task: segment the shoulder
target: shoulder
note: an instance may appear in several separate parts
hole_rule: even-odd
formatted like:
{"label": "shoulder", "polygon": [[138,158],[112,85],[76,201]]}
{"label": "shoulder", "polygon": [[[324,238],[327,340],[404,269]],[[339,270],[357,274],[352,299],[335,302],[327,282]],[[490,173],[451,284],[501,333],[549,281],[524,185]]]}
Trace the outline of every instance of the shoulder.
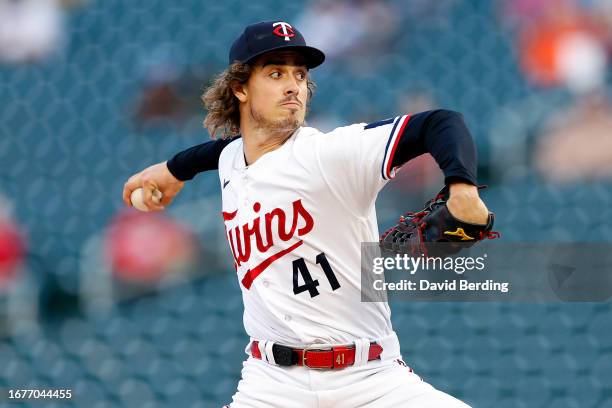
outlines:
{"label": "shoulder", "polygon": [[387,132],[392,129],[405,120],[409,119],[409,115],[404,115],[402,116],[398,116],[377,120],[369,123],[363,122],[355,123],[335,128],[327,134],[331,135],[353,135],[373,133],[383,132]]}
{"label": "shoulder", "polygon": [[335,128],[327,132],[324,132],[318,129],[311,127],[302,127],[296,138],[296,141],[306,142],[310,142],[336,136],[349,134],[354,133],[358,133],[364,130],[365,123],[356,123]]}
{"label": "shoulder", "polygon": [[242,137],[237,137],[224,146],[221,151],[219,158],[219,162],[220,164],[226,160],[230,159],[234,157],[236,153],[242,149]]}
{"label": "shoulder", "polygon": [[237,137],[233,139],[223,147],[222,154],[228,152],[235,151],[242,147],[242,139],[241,137]]}

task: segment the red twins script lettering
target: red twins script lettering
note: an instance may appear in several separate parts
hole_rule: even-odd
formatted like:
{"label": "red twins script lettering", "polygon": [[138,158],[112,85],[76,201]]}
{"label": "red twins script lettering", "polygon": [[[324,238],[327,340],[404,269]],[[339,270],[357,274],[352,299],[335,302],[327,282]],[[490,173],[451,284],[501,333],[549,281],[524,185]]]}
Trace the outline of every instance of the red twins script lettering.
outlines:
{"label": "red twins script lettering", "polygon": [[[292,202],[292,212],[289,229],[287,224],[288,218],[283,208],[276,208],[264,214],[256,217],[252,222],[228,229],[226,224],[226,235],[237,267],[249,261],[252,253],[251,238],[255,237],[256,250],[261,253],[265,253],[274,246],[276,239],[286,242],[295,237],[304,236],[314,228],[314,221],[312,216],[304,207],[300,199]],[[249,270],[241,282],[248,289],[251,285],[253,280],[274,261],[292,251],[304,242],[300,240],[291,246],[271,255],[255,267]],[[224,221],[231,221],[236,217],[238,210],[230,213],[223,212]],[[253,207],[254,212],[259,213],[262,204],[256,202]],[[297,227],[301,219],[304,225]],[[262,218],[264,224],[262,233],[261,222]],[[276,228],[274,231],[273,226],[276,220]]]}

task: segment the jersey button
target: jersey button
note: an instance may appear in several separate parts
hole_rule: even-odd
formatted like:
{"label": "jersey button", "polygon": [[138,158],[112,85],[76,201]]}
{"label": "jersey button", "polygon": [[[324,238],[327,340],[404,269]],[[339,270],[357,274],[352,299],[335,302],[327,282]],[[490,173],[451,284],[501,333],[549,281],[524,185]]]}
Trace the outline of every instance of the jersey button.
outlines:
{"label": "jersey button", "polygon": [[292,319],[293,318],[289,315],[285,315],[284,318],[285,321],[291,321]]}
{"label": "jersey button", "polygon": [[269,288],[270,282],[266,280],[265,280],[263,282],[263,286],[267,288],[268,286]]}

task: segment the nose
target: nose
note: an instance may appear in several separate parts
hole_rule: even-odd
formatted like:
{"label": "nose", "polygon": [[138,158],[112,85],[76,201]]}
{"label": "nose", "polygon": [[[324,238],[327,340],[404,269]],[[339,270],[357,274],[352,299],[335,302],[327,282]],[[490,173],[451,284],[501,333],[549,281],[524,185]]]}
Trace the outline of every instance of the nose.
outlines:
{"label": "nose", "polygon": [[296,78],[290,77],[288,78],[285,90],[285,95],[287,96],[291,95],[296,96],[299,94],[300,90],[298,82]]}

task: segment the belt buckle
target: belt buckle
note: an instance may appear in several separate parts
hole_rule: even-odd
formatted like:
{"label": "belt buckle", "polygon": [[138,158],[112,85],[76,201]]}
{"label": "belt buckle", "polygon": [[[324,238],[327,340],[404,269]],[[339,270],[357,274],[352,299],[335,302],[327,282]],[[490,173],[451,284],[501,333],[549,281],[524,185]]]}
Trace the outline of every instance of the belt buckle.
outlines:
{"label": "belt buckle", "polygon": [[302,366],[307,367],[311,369],[317,370],[321,370],[332,369],[333,367],[333,360],[332,362],[332,366],[330,367],[312,367],[307,364],[307,359],[306,357],[307,351],[332,351],[333,347],[329,346],[327,347],[323,346],[323,347],[316,345],[310,345],[303,348],[302,359]]}

